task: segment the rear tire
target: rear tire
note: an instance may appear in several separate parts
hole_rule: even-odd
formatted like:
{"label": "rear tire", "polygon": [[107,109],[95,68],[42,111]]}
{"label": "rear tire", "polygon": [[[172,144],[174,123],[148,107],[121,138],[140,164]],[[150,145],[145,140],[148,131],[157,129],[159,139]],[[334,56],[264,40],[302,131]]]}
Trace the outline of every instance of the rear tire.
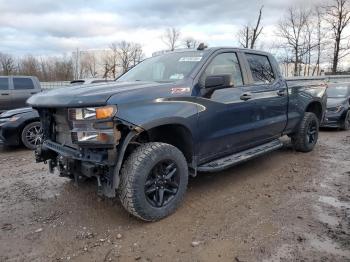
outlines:
{"label": "rear tire", "polygon": [[21,135],[21,140],[24,146],[31,150],[35,150],[36,148],[41,142],[42,133],[41,124],[40,122],[34,122],[27,124],[23,129]]}
{"label": "rear tire", "polygon": [[140,146],[128,157],[123,166],[121,173],[121,179],[119,189],[119,196],[122,204],[129,213],[145,221],[155,221],[163,218],[174,212],[183,199],[187,187],[188,179],[188,168],[186,160],[184,156],[180,150],[173,146],[165,143],[152,142]]}
{"label": "rear tire", "polygon": [[350,128],[350,110],[348,110],[343,123],[342,124],[341,129],[344,130],[349,130]]}
{"label": "rear tire", "polygon": [[298,128],[297,132],[292,135],[291,140],[292,143],[296,151],[304,152],[308,152],[312,151],[317,142],[318,138],[319,128],[319,120],[315,114],[311,112],[305,112],[305,114]]}

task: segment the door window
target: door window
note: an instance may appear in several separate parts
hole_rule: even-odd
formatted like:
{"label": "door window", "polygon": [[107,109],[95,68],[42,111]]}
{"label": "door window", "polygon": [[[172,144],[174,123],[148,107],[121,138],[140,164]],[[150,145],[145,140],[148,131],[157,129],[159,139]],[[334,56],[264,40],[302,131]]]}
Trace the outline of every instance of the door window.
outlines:
{"label": "door window", "polygon": [[273,70],[267,56],[254,54],[246,54],[246,55],[253,79],[255,84],[267,84],[272,82],[276,79],[274,75]]}
{"label": "door window", "polygon": [[234,53],[224,53],[217,55],[210,63],[207,67],[200,80],[201,87],[202,86],[204,86],[206,77],[211,75],[230,74],[232,75],[233,81],[235,86],[238,86],[243,85],[242,73],[241,72],[240,66],[237,57],[238,56]]}
{"label": "door window", "polygon": [[8,90],[9,88],[9,82],[8,80],[10,79],[6,78],[0,78],[0,90]]}
{"label": "door window", "polygon": [[13,80],[14,89],[17,90],[34,89],[34,85],[32,80],[29,78],[19,78],[14,77]]}

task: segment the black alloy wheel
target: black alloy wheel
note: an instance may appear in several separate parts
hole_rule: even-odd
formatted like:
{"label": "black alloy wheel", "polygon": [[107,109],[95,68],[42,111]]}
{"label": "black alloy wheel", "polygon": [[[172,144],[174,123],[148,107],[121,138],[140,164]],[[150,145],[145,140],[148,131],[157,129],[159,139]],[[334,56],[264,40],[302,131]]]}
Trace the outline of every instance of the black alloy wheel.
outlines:
{"label": "black alloy wheel", "polygon": [[173,145],[159,142],[150,142],[141,145],[134,150],[128,157],[123,165],[121,172],[120,182],[118,191],[121,202],[128,212],[137,217],[146,221],[155,221],[166,217],[174,212],[183,200],[186,190],[188,182],[188,165],[186,159],[181,151]]}
{"label": "black alloy wheel", "polygon": [[306,133],[308,143],[313,145],[316,141],[317,137],[316,137],[318,130],[318,125],[315,119],[309,123],[308,129]]}
{"label": "black alloy wheel", "polygon": [[176,164],[171,160],[163,160],[155,165],[148,176],[145,183],[145,194],[148,201],[152,206],[157,207],[162,207],[168,204],[176,195],[178,191],[180,180],[180,178]]}

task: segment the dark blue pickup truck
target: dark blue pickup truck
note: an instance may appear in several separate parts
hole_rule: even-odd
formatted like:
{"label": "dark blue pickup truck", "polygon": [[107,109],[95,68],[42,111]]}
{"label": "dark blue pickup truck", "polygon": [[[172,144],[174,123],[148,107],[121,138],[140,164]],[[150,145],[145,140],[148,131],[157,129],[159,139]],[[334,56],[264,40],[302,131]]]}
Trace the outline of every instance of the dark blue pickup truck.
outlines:
{"label": "dark blue pickup truck", "polygon": [[144,220],[151,221],[158,220],[172,213],[183,199],[187,186],[189,175],[196,176],[198,172],[216,172],[281,147],[280,136],[289,135],[296,150],[303,152],[311,151],[317,142],[319,125],[323,118],[325,110],[325,93],[326,87],[322,84],[314,84],[307,87],[299,84],[289,87],[281,75],[276,60],[268,53],[246,49],[226,48],[206,48],[201,45],[197,50],[177,51],[146,59],[113,82],[108,83],[69,87],[38,94],[29,99],[28,103],[39,112],[43,130],[42,144],[36,149],[36,158],[38,162],[47,161],[52,172],[56,167],[62,176],[69,176],[77,182],[84,177],[96,177],[99,193],[109,197],[119,196],[124,207],[132,214]]}

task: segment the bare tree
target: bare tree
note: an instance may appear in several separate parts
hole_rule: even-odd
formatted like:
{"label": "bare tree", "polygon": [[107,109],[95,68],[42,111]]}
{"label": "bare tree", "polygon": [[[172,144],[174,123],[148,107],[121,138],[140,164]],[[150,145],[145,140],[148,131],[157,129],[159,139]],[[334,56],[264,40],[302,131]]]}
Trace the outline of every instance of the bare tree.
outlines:
{"label": "bare tree", "polygon": [[137,64],[143,60],[144,56],[141,44],[131,42],[123,41],[119,42],[113,43],[110,45],[110,49],[106,56],[103,59],[103,71],[104,69],[103,77],[106,78],[109,76],[116,78],[119,68],[121,71],[121,73],[124,73]]}
{"label": "bare tree", "polygon": [[104,59],[104,73],[103,77],[106,78],[110,75],[114,80],[116,77],[117,68],[118,56],[118,48],[116,43],[112,43],[110,46],[110,50],[107,53]]}
{"label": "bare tree", "polygon": [[71,57],[68,57],[64,56],[61,58],[54,58],[52,62],[51,60],[53,71],[52,76],[53,74],[53,79],[50,80],[52,81],[63,81],[72,80],[74,76],[74,70],[73,61]]}
{"label": "bare tree", "polygon": [[263,29],[262,25],[261,27],[260,24],[262,16],[262,11],[263,7],[262,5],[259,11],[259,14],[255,28],[253,28],[253,35],[252,33],[250,48],[253,49],[255,45],[257,39],[261,33]]}
{"label": "bare tree", "polygon": [[314,31],[313,24],[311,20],[312,19],[308,19],[306,23],[306,25],[304,35],[304,46],[302,46],[302,52],[301,52],[304,59],[302,59],[304,64],[304,76],[309,76],[310,74],[311,61],[312,57],[312,52],[315,46],[314,41],[313,35],[314,37]]}
{"label": "bare tree", "polygon": [[193,38],[192,37],[188,37],[183,40],[184,44],[185,47],[189,49],[192,49],[197,47],[199,42]]}
{"label": "bare tree", "polygon": [[241,29],[239,30],[238,35],[238,40],[243,48],[249,48],[249,44],[251,39],[250,31],[250,27],[247,25],[246,25]]}
{"label": "bare tree", "polygon": [[278,34],[284,41],[286,46],[292,50],[294,58],[294,75],[296,76],[300,75],[300,69],[299,65],[304,54],[305,50],[302,49],[305,45],[305,35],[308,20],[310,16],[310,11],[302,7],[290,7],[287,12],[286,16],[279,22],[277,30],[278,30]]}
{"label": "bare tree", "polygon": [[4,75],[9,75],[14,73],[16,68],[15,64],[15,60],[14,59],[11,55],[3,53],[0,53],[0,59],[1,73]]}
{"label": "bare tree", "polygon": [[142,48],[142,46],[141,45],[136,43],[133,48],[134,48],[132,55],[132,67],[136,65],[141,62],[144,58],[144,54]]}
{"label": "bare tree", "polygon": [[164,35],[162,36],[162,40],[168,47],[170,51],[174,51],[178,46],[178,42],[180,39],[180,34],[181,36],[180,30],[177,29],[173,27],[171,28],[167,28],[165,31]]}
{"label": "bare tree", "polygon": [[316,29],[316,50],[317,48],[316,55],[316,59],[315,66],[313,70],[312,75],[319,75],[320,73],[320,69],[321,53],[321,49],[324,43],[325,33],[324,34],[322,23],[323,19],[323,15],[324,15],[321,10],[320,7],[316,6],[315,10],[315,14],[317,18]]}
{"label": "bare tree", "polygon": [[19,60],[19,74],[26,75],[40,76],[40,69],[39,62],[37,58],[31,55],[29,55]]}
{"label": "bare tree", "polygon": [[121,68],[123,73],[127,72],[130,68],[138,63],[139,63],[142,58],[143,54],[142,50],[141,45],[130,42],[122,41],[116,44],[118,45],[117,51],[119,60],[119,64]]}
{"label": "bare tree", "polygon": [[259,14],[257,19],[255,27],[252,27],[252,28],[248,25],[243,26],[243,28],[239,30],[238,35],[239,41],[242,47],[247,48],[251,48],[251,49],[255,48],[256,42],[261,33],[263,29],[261,25],[262,14],[263,6],[259,9]]}
{"label": "bare tree", "polygon": [[334,45],[333,49],[332,70],[333,74],[337,73],[339,61],[346,56],[350,54],[350,46],[349,39],[345,45],[344,43],[348,38],[350,36],[344,36],[345,29],[349,26],[350,22],[350,4],[349,0],[332,0],[331,4],[325,7],[326,16],[326,20],[330,26],[332,31],[332,37]]}
{"label": "bare tree", "polygon": [[80,64],[81,74],[82,76],[80,77],[91,77],[93,78],[97,77],[98,74],[97,69],[97,59],[94,53],[92,52],[86,51],[85,53],[81,55]]}

